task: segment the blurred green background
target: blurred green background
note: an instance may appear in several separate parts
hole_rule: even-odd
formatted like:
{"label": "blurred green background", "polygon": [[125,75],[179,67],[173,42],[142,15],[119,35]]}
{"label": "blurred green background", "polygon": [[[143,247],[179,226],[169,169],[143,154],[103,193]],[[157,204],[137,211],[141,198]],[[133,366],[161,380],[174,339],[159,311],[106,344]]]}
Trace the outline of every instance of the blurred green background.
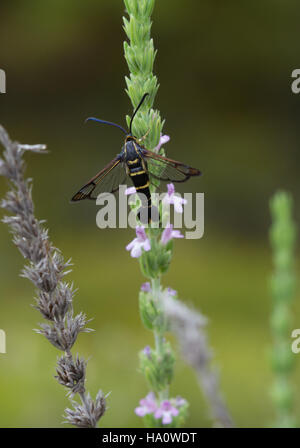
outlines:
{"label": "blurred green background", "polygon": [[[191,180],[184,190],[205,192],[205,233],[203,239],[178,241],[170,271],[163,280],[164,284],[178,290],[182,299],[198,308],[210,319],[209,336],[220,372],[223,392],[236,425],[249,427],[270,425],[274,415],[268,392],[272,376],[268,360],[270,300],[268,282],[272,267],[268,238],[269,219],[268,201],[273,192],[280,187],[292,192],[298,208],[295,212],[299,223],[299,138],[300,97],[291,92],[291,71],[300,66],[299,2],[249,1],[185,0],[157,1],[153,17],[153,36],[158,52],[155,69],[161,84],[155,105],[166,119],[165,132],[171,136],[171,141],[165,148],[169,156],[200,168],[204,174],[201,179]],[[85,181],[106,164],[120,150],[122,136],[116,129],[83,124],[84,118],[92,115],[125,125],[125,114],[132,111],[124,89],[124,76],[128,71],[123,56],[122,1],[86,0],[43,1],[31,0],[2,0],[0,8],[1,67],[7,74],[7,93],[0,96],[0,123],[6,127],[12,138],[24,143],[47,143],[50,153],[44,156],[27,155],[27,175],[34,178],[34,194],[37,216],[47,220],[52,240],[67,258],[72,257],[74,269],[68,277],[79,289],[75,302],[75,311],[83,310],[93,321],[94,334],[81,334],[74,350],[88,358],[87,387],[94,396],[99,387],[110,394],[108,410],[100,425],[108,427],[135,427],[143,425],[132,410],[147,392],[146,382],[138,370],[138,351],[152,342],[152,336],[140,323],[137,298],[142,278],[138,265],[124,249],[134,236],[132,230],[99,230],[95,224],[97,207],[90,203],[69,204],[69,199]],[[60,427],[64,408],[68,405],[63,389],[52,376],[58,351],[43,338],[32,331],[42,319],[31,306],[35,290],[28,281],[18,276],[23,264],[21,256],[13,246],[6,225],[0,225],[0,286],[1,296],[0,327],[7,333],[7,354],[0,356],[0,427]],[[207,410],[193,371],[178,359],[172,393],[182,395],[191,402],[188,427],[209,426]],[[294,372],[296,409],[300,418],[299,379],[299,361]],[[295,302],[294,329],[300,325],[299,293]],[[1,178],[0,197],[5,194],[7,187]]]}

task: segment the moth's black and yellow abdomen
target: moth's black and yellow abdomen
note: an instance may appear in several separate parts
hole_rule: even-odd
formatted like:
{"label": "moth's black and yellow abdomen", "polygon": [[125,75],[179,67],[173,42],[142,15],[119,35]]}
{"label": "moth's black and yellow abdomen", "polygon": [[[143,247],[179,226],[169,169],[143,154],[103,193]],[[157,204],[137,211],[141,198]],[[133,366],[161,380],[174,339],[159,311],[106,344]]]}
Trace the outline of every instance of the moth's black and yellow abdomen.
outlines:
{"label": "moth's black and yellow abdomen", "polygon": [[130,138],[125,144],[124,151],[128,174],[130,177],[142,203],[137,215],[141,222],[145,224],[158,219],[157,217],[159,214],[157,208],[152,206],[151,199],[149,176],[145,162],[142,155],[142,150],[136,141]]}

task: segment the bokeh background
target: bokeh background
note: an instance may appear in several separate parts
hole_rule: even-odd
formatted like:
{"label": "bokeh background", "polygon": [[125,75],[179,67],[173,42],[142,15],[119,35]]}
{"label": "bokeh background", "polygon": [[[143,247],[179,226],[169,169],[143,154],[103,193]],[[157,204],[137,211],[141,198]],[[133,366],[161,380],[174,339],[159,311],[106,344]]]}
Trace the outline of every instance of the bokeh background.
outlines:
{"label": "bokeh background", "polygon": [[[267,352],[271,341],[269,326],[270,307],[269,278],[272,267],[268,237],[269,219],[268,200],[277,189],[283,188],[293,193],[296,207],[295,216],[299,223],[300,97],[291,92],[291,71],[300,66],[299,2],[190,0],[157,1],[153,17],[153,36],[158,52],[155,67],[160,86],[155,105],[166,120],[164,131],[172,137],[166,149],[169,156],[200,168],[204,174],[201,179],[189,181],[188,191],[205,192],[205,233],[203,239],[178,241],[170,270],[163,280],[165,285],[178,290],[181,298],[201,310],[209,319],[209,337],[221,375],[222,390],[237,426],[268,426],[274,417],[269,391],[272,374]],[[99,230],[95,225],[96,205],[89,203],[70,204],[69,199],[79,187],[119,151],[123,135],[113,128],[84,125],[83,120],[90,114],[125,125],[125,114],[132,112],[125,91],[124,77],[128,72],[123,56],[122,1],[86,0],[44,0],[2,0],[0,8],[0,66],[7,73],[7,93],[0,96],[0,120],[13,138],[24,143],[47,143],[50,153],[44,156],[27,155],[27,174],[34,179],[34,198],[38,217],[47,219],[52,240],[67,258],[72,257],[74,269],[68,277],[79,289],[75,302],[76,311],[84,310],[93,320],[94,333],[80,335],[75,350],[89,358],[87,388],[94,395],[99,388],[111,393],[108,411],[100,424],[107,427],[135,427],[143,425],[132,410],[147,392],[145,380],[138,371],[138,351],[152,342],[152,334],[143,328],[139,317],[137,297],[142,279],[138,265],[125,250],[125,246],[134,236],[132,230]],[[32,308],[34,289],[28,281],[18,276],[24,262],[13,245],[6,225],[0,225],[0,325],[7,333],[7,354],[0,356],[0,427],[61,427],[63,409],[69,404],[63,390],[53,377],[58,351],[34,331],[42,317]],[[209,426],[207,410],[193,371],[178,359],[172,393],[187,397],[191,405],[188,427]],[[294,375],[296,411],[300,417],[299,380],[300,368],[297,362]],[[294,329],[300,325],[299,293],[295,301]],[[2,198],[7,187],[1,178],[0,191]]]}

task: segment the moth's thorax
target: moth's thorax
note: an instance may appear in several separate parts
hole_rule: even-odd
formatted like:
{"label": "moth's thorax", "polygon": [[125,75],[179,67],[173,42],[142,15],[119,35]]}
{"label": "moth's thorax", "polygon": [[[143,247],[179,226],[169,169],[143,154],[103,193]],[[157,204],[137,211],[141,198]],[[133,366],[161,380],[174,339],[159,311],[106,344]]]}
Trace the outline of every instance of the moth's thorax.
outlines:
{"label": "moth's thorax", "polygon": [[141,155],[140,152],[140,148],[136,140],[137,139],[135,139],[131,137],[129,139],[127,136],[123,149],[124,149],[125,157],[126,161],[132,161],[138,158],[139,159]]}

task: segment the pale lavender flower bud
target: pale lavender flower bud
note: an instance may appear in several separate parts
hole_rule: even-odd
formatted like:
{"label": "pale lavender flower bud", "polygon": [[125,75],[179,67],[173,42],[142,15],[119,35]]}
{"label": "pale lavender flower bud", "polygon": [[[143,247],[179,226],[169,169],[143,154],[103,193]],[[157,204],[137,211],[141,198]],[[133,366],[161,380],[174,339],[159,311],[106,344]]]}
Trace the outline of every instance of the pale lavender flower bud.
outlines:
{"label": "pale lavender flower bud", "polygon": [[184,235],[181,234],[179,230],[173,230],[173,224],[168,224],[164,230],[161,237],[161,243],[164,245],[166,245],[171,239],[176,238],[184,238]]}
{"label": "pale lavender flower bud", "polygon": [[140,417],[144,417],[146,414],[150,414],[155,412],[157,408],[157,406],[154,393],[150,392],[146,397],[140,400],[140,406],[136,408],[135,409],[135,414]]}
{"label": "pale lavender flower bud", "polygon": [[177,291],[169,287],[168,286],[167,291],[170,296],[172,296],[176,297],[177,295]]}
{"label": "pale lavender flower bud", "polygon": [[137,226],[136,229],[136,233],[137,237],[131,242],[126,246],[126,250],[131,251],[131,257],[136,258],[140,257],[142,254],[142,250],[147,251],[149,251],[151,248],[150,242],[145,232],[145,228],[141,226]]}
{"label": "pale lavender flower bud", "polygon": [[144,292],[151,292],[151,286],[149,282],[146,282],[141,285],[141,290]]}
{"label": "pale lavender flower bud", "polygon": [[187,404],[187,401],[183,398],[179,396],[178,395],[175,399],[175,406],[178,408],[182,407],[183,405]]}
{"label": "pale lavender flower bud", "polygon": [[153,151],[157,153],[159,152],[162,146],[166,143],[170,141],[170,136],[166,135],[162,135],[161,133],[159,142],[158,144],[154,149]]}
{"label": "pale lavender flower bud", "polygon": [[179,196],[175,194],[175,188],[173,183],[171,183],[167,185],[168,192],[167,193],[164,197],[162,203],[163,205],[168,204],[173,204],[174,208],[177,213],[183,213],[183,209],[182,205],[187,203],[187,200],[182,198]]}
{"label": "pale lavender flower bud", "polygon": [[130,187],[126,188],[125,193],[125,195],[131,195],[136,193],[136,188],[132,186],[133,187]]}
{"label": "pale lavender flower bud", "polygon": [[143,350],[143,352],[150,360],[151,356],[151,350],[150,346],[146,346]]}
{"label": "pale lavender flower bud", "polygon": [[164,424],[168,424],[172,423],[172,417],[176,417],[179,413],[178,409],[172,405],[170,401],[168,400],[164,400],[160,405],[160,407],[155,411],[154,415],[156,419],[158,419],[162,418],[162,423]]}

